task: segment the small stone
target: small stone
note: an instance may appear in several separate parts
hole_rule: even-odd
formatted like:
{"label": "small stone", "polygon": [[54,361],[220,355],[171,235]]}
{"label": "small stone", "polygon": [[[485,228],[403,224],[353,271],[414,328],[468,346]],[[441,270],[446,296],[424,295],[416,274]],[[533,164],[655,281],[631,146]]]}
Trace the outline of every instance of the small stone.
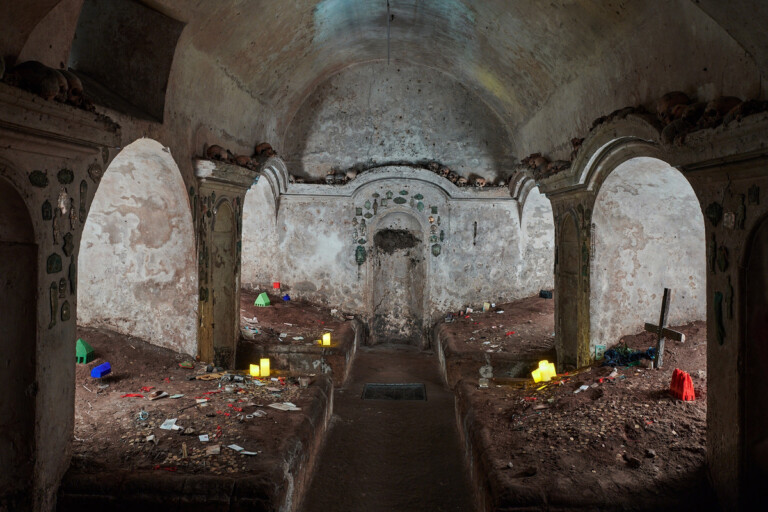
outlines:
{"label": "small stone", "polygon": [[635,469],[639,468],[641,466],[641,462],[638,458],[631,456],[627,456],[626,453],[624,457],[629,467]]}
{"label": "small stone", "polygon": [[656,454],[655,450],[648,448],[650,449],[646,449],[645,454],[646,457],[649,458],[655,458],[656,456]]}

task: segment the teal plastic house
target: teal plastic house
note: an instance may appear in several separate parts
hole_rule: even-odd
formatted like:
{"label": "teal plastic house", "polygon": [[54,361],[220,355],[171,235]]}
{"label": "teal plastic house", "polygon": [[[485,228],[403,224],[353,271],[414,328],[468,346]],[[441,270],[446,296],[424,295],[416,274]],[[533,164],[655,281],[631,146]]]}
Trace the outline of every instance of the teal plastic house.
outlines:
{"label": "teal plastic house", "polygon": [[257,298],[254,303],[255,306],[260,307],[266,307],[271,305],[271,303],[266,293],[267,292],[262,292]]}
{"label": "teal plastic house", "polygon": [[76,343],[76,362],[79,364],[85,364],[91,362],[94,358],[94,350],[89,344],[85,342],[81,339],[78,339]]}

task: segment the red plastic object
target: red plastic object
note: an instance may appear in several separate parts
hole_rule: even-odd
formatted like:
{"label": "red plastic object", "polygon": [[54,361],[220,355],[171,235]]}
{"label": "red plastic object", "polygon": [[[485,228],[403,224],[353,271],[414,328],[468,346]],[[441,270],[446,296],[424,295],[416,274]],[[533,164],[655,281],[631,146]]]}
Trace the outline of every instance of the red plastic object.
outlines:
{"label": "red plastic object", "polygon": [[154,390],[154,386],[143,386],[142,388],[141,386],[141,391],[146,392],[150,392],[153,388]]}
{"label": "red plastic object", "polygon": [[121,398],[144,398],[144,395],[135,393],[129,393],[121,396]]}
{"label": "red plastic object", "polygon": [[695,401],[695,394],[691,378],[689,374],[676,368],[673,373],[670,385],[670,392],[674,397],[684,401]]}
{"label": "red plastic object", "polygon": [[506,336],[510,336],[516,333],[513,331],[508,331],[504,334],[506,334]]}
{"label": "red plastic object", "polygon": [[272,283],[273,285],[273,289],[279,289],[280,287],[280,283],[278,282],[274,282]]}

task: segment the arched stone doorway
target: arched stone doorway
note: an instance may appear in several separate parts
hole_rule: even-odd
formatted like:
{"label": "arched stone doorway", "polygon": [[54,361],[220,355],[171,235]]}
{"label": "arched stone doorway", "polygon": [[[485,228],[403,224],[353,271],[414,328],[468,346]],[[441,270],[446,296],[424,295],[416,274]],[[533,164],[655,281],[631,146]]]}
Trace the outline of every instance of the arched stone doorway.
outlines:
{"label": "arched stone doorway", "polygon": [[427,286],[425,252],[421,224],[411,215],[404,212],[392,212],[383,217],[377,224],[373,233],[372,276],[372,299],[371,344],[396,343],[411,344],[422,348],[426,345],[424,333],[424,291]]}
{"label": "arched stone doorway", "polygon": [[768,217],[764,217],[752,235],[743,270],[743,282],[745,286],[744,311],[744,369],[742,402],[743,410],[743,446],[745,498],[744,503],[762,503],[768,495],[765,485],[768,474],[768,392],[765,381],[768,370]]}
{"label": "arched stone doorway", "polygon": [[561,232],[560,241],[557,253],[557,263],[559,267],[559,274],[558,293],[555,298],[557,302],[556,306],[558,333],[558,366],[561,371],[578,367],[579,340],[578,329],[579,307],[578,303],[579,291],[580,247],[578,228],[574,216],[567,213],[562,220],[560,228]]}
{"label": "arched stone doorway", "polygon": [[223,199],[215,210],[215,215],[212,225],[212,244],[211,251],[213,316],[213,361],[216,366],[231,368],[234,364],[234,360],[236,337],[236,327],[239,321],[237,314],[239,308],[235,301],[238,295],[233,287],[237,282],[233,277],[236,271],[236,252],[235,247],[236,233],[235,215],[229,201]]}
{"label": "arched stone doorway", "polygon": [[521,218],[521,260],[523,265],[520,278],[520,286],[531,294],[535,294],[542,289],[551,289],[554,285],[554,245],[555,232],[552,207],[550,202],[544,194],[540,193],[539,188],[535,187],[529,191],[525,198]]}
{"label": "arched stone doorway", "polygon": [[0,281],[2,285],[0,296],[0,323],[3,327],[0,384],[2,395],[0,402],[0,488],[0,509],[24,511],[32,508],[32,489],[35,454],[35,381],[36,374],[38,251],[35,241],[33,225],[24,201],[11,183],[0,177]]}
{"label": "arched stone doorway", "polygon": [[103,327],[141,338],[151,343],[184,353],[195,354],[197,347],[197,276],[194,226],[187,192],[179,170],[171,155],[156,140],[139,139],[125,148],[111,163],[99,183],[84,226],[80,245],[78,283],[78,324],[82,326]]}
{"label": "arched stone doorway", "polygon": [[673,326],[706,318],[706,260],[704,219],[699,202],[688,180],[676,169],[658,158],[636,157],[621,163],[603,181],[597,194],[592,216],[592,255],[590,263],[590,353],[596,345],[611,346],[619,342],[621,336],[643,332],[645,322],[657,324],[664,288],[670,288],[673,294],[667,322]]}

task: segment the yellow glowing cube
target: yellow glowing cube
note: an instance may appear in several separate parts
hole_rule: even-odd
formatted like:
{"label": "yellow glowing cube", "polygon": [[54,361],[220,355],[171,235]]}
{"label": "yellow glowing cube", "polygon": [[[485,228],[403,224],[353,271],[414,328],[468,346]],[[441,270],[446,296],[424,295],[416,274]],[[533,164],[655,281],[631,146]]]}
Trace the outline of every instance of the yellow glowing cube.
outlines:
{"label": "yellow glowing cube", "polygon": [[260,359],[260,372],[262,377],[269,377],[270,375],[270,360],[267,358],[264,358]]}
{"label": "yellow glowing cube", "polygon": [[324,333],[322,339],[322,345],[325,346],[330,346],[331,342],[331,334],[329,333]]}
{"label": "yellow glowing cube", "polygon": [[545,382],[549,382],[552,378],[556,376],[556,372],[554,363],[551,363],[546,360],[539,361],[539,368],[533,371],[532,374],[535,382],[537,383],[541,381]]}
{"label": "yellow glowing cube", "polygon": [[256,364],[250,364],[250,367],[249,372],[252,377],[259,377],[260,375],[260,366]]}

